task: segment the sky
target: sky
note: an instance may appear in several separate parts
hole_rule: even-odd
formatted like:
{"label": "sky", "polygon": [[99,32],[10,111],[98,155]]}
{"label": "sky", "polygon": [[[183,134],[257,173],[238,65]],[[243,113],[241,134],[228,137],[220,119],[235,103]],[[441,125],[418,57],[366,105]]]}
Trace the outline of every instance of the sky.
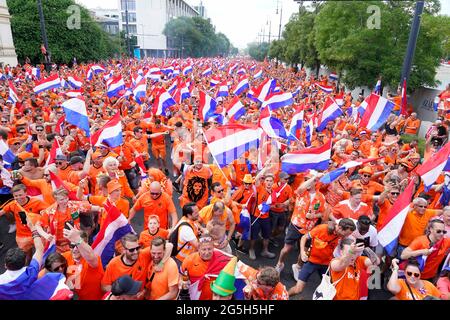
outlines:
{"label": "sky", "polygon": [[[216,32],[222,32],[228,37],[233,45],[241,49],[246,48],[248,43],[262,40],[268,41],[270,31],[271,40],[278,39],[281,9],[282,7],[282,28],[286,24],[293,13],[298,12],[298,4],[293,0],[202,0],[203,4],[206,8],[207,17],[211,19],[212,23],[216,26]],[[119,0],[76,0],[88,8],[99,8],[118,9]],[[441,13],[450,15],[450,1],[446,0],[441,0],[441,4],[442,8]],[[185,0],[189,5],[198,5],[201,0]],[[264,35],[264,39],[260,36],[257,34]],[[278,6],[278,15],[276,13]]]}

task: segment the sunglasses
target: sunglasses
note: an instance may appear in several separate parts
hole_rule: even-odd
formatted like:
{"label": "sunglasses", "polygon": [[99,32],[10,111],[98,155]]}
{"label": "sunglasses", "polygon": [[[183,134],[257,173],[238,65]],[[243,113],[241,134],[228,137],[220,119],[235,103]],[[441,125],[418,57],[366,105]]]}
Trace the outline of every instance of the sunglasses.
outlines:
{"label": "sunglasses", "polygon": [[217,190],[214,192],[221,193],[225,190],[223,189],[219,190]]}
{"label": "sunglasses", "polygon": [[16,143],[13,144],[15,145],[20,145],[21,143],[20,142],[16,142]]}
{"label": "sunglasses", "polygon": [[150,192],[151,195],[156,196],[160,195],[162,193]]}
{"label": "sunglasses", "polygon": [[1,123],[4,123],[5,124],[9,122],[5,121],[1,121]]}
{"label": "sunglasses", "polygon": [[426,208],[427,206],[420,205],[416,205],[417,207],[422,208]]}
{"label": "sunglasses", "polygon": [[43,132],[43,130],[36,130],[36,132]]}
{"label": "sunglasses", "polygon": [[26,131],[20,131],[17,133],[21,134],[25,134]]}
{"label": "sunglasses", "polygon": [[391,195],[398,195],[401,193],[397,192],[391,192]]}
{"label": "sunglasses", "polygon": [[447,234],[447,231],[445,230],[436,230],[437,235],[438,234],[442,234],[440,233],[444,234]]}
{"label": "sunglasses", "polygon": [[55,164],[58,165],[62,165],[65,163],[61,161],[56,161]]}
{"label": "sunglasses", "polygon": [[410,277],[412,277],[414,274],[414,277],[418,278],[420,277],[420,273],[415,273],[408,271],[405,273]]}
{"label": "sunglasses", "polygon": [[370,178],[372,176],[370,175],[364,174],[361,176]]}
{"label": "sunglasses", "polygon": [[136,252],[140,250],[141,248],[141,246],[137,246],[139,247],[131,248],[125,248],[127,251],[132,252]]}
{"label": "sunglasses", "polygon": [[63,264],[60,265],[56,267],[51,270],[52,272],[63,271],[67,268],[67,265]]}
{"label": "sunglasses", "polygon": [[75,249],[73,248],[78,247],[76,245],[71,243],[72,244],[69,244],[70,249]]}

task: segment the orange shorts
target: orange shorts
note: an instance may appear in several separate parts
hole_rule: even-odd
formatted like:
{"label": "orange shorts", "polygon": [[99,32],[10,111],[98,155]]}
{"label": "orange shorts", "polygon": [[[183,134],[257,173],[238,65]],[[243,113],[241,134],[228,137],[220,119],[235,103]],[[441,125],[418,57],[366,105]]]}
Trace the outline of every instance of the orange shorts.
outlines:
{"label": "orange shorts", "polygon": [[26,252],[31,250],[34,246],[34,242],[32,237],[16,237],[16,242],[18,246],[22,251]]}
{"label": "orange shorts", "polygon": [[155,158],[165,158],[166,154],[166,150],[165,145],[155,145],[157,146],[152,146],[152,153]]}

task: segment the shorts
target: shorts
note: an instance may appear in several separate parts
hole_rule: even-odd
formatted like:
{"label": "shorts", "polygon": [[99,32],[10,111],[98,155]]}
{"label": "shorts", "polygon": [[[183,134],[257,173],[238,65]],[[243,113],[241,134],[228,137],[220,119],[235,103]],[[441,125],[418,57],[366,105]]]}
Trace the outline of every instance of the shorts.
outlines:
{"label": "shorts", "polygon": [[269,212],[272,226],[272,229],[283,228],[286,226],[286,215],[287,213],[283,211],[284,212],[275,212],[271,211]]}
{"label": "shorts", "polygon": [[270,218],[261,219],[261,218],[257,219],[257,221],[255,217],[252,217],[252,221],[253,225],[251,227],[251,240],[257,240],[260,232],[261,232],[263,240],[264,239],[269,239],[272,231]]}
{"label": "shorts", "polygon": [[22,251],[26,252],[31,250],[34,246],[34,242],[32,237],[17,237],[16,235],[16,242],[18,246]]}
{"label": "shorts", "polygon": [[299,232],[298,228],[296,227],[291,223],[290,222],[287,228],[287,231],[284,242],[289,245],[293,245],[299,240],[302,238],[303,234]]}
{"label": "shorts", "polygon": [[156,158],[160,158],[165,159],[166,155],[166,149],[165,145],[154,145],[156,146],[152,146],[151,150],[154,157]]}
{"label": "shorts", "polygon": [[318,272],[321,276],[326,273],[327,269],[328,269],[328,265],[321,265],[309,262],[308,262],[303,265],[303,266],[299,273],[299,280],[300,280],[306,283],[311,275],[315,272]]}

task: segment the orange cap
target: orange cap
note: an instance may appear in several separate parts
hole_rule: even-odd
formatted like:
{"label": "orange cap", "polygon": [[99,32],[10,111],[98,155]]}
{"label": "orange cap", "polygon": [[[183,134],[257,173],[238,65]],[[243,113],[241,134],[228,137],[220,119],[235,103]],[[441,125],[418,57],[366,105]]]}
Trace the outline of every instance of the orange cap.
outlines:
{"label": "orange cap", "polygon": [[373,171],[371,167],[367,166],[364,167],[358,171],[360,175],[361,174],[365,174],[364,173],[368,174],[373,175]]}
{"label": "orange cap", "polygon": [[107,183],[107,190],[109,194],[118,189],[122,188],[122,185],[115,179]]}
{"label": "orange cap", "polygon": [[28,158],[32,158],[33,156],[33,154],[29,152],[24,151],[24,152],[19,153],[18,156],[19,160],[23,161]]}
{"label": "orange cap", "polygon": [[363,187],[361,183],[357,180],[353,180],[351,185],[351,189],[363,189]]}

